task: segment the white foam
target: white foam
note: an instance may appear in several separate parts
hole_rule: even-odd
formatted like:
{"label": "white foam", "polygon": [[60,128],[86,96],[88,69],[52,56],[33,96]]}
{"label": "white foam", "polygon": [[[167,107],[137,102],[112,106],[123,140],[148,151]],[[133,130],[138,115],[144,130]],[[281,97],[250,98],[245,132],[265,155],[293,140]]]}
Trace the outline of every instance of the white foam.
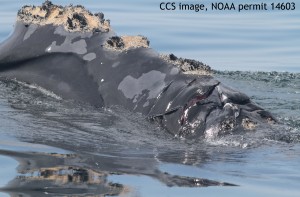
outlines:
{"label": "white foam", "polygon": [[37,90],[38,91],[45,95],[53,98],[58,100],[62,100],[62,98],[54,93],[39,86],[35,84],[29,84],[19,81],[15,79],[13,81],[25,87],[26,87]]}

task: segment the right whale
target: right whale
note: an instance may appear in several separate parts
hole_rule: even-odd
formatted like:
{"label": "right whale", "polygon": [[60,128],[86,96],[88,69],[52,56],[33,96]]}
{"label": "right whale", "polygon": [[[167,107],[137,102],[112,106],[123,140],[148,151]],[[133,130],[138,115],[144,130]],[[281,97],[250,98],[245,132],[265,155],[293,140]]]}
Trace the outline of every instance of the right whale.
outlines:
{"label": "right whale", "polygon": [[17,21],[13,34],[0,45],[0,77],[37,85],[51,91],[63,98],[91,104],[97,107],[121,106],[129,110],[143,114],[150,119],[159,122],[161,126],[177,137],[192,138],[199,136],[212,137],[224,134],[248,130],[254,130],[260,125],[266,125],[277,121],[271,114],[252,102],[248,96],[238,91],[228,87],[213,78],[213,72],[209,66],[194,60],[178,58],[174,55],[160,55],[149,47],[149,42],[144,36],[117,36],[110,27],[109,21],[104,19],[103,13],[92,14],[82,6],[68,6],[64,7],[52,4],[49,0],[41,6],[25,6],[18,12]]}

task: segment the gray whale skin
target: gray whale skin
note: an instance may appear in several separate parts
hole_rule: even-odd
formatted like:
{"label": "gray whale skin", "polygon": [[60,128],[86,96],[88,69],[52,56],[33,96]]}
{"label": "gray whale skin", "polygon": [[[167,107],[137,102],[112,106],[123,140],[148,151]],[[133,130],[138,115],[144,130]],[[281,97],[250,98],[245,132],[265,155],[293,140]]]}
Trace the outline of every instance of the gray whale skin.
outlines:
{"label": "gray whale skin", "polygon": [[[143,114],[150,119],[159,122],[162,127],[176,136],[188,138],[193,138],[197,136],[211,137],[234,132],[257,129],[257,125],[267,125],[275,120],[271,114],[252,102],[247,95],[227,87],[208,74],[192,74],[183,71],[174,63],[177,58],[170,54],[170,61],[166,60],[159,54],[149,47],[130,47],[125,50],[117,50],[124,45],[112,42],[119,39],[111,29],[94,29],[90,31],[73,31],[66,29],[64,25],[46,24],[42,25],[27,21],[17,20],[13,34],[0,45],[0,75],[2,79],[14,79],[27,83],[34,84],[49,90],[65,99],[71,99],[98,107],[122,106],[126,109]],[[69,28],[74,26],[72,19],[68,18]],[[47,10],[52,3],[40,9]],[[190,62],[192,66],[197,61],[185,60]],[[103,21],[102,15],[98,13],[99,18]],[[111,50],[108,46],[109,42],[112,46]]]}

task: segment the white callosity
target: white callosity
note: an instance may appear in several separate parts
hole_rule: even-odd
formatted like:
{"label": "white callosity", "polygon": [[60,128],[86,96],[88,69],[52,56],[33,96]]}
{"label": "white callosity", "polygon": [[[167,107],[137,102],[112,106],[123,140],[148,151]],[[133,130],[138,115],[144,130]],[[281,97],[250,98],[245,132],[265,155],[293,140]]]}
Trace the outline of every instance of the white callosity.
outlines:
{"label": "white callosity", "polygon": [[72,6],[72,5],[64,7],[52,4],[50,1],[46,1],[42,6],[24,6],[20,11],[19,9],[17,20],[28,24],[47,25],[51,24],[56,26],[60,26],[60,25],[64,27],[66,31],[73,32],[91,32],[95,30],[110,31],[110,25],[109,21],[103,19],[103,14],[93,14],[87,10],[82,6]]}

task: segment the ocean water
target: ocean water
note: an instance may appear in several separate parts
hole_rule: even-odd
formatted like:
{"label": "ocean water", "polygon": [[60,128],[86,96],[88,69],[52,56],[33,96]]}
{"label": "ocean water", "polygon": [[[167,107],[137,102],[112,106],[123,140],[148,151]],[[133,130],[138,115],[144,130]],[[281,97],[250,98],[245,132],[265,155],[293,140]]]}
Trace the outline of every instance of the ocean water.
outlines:
{"label": "ocean water", "polygon": [[[199,139],[191,141],[175,138],[140,115],[118,108],[96,110],[91,107],[69,101],[56,99],[35,88],[27,87],[13,81],[0,81],[0,196],[28,196],[32,197],[55,196],[173,196],[291,196],[300,196],[300,64],[300,3],[296,2],[296,11],[258,11],[248,12],[218,11],[202,13],[193,11],[161,11],[157,0],[140,1],[134,0],[125,2],[120,0],[104,1],[69,1],[52,1],[63,4],[83,4],[93,12],[103,12],[111,21],[112,28],[120,35],[127,34],[133,35],[142,34],[149,38],[151,47],[162,53],[173,53],[178,56],[195,59],[204,62],[216,70],[215,77],[227,85],[243,91],[255,102],[273,113],[280,123],[270,130],[261,130],[244,134],[230,135],[214,139]],[[41,4],[41,1],[9,1],[3,0],[0,9],[0,41],[5,40],[12,31],[17,11],[23,4]],[[234,2],[249,3],[260,1],[240,0]],[[199,1],[187,1],[191,3],[199,3]],[[204,3],[211,1],[200,1]]]}

